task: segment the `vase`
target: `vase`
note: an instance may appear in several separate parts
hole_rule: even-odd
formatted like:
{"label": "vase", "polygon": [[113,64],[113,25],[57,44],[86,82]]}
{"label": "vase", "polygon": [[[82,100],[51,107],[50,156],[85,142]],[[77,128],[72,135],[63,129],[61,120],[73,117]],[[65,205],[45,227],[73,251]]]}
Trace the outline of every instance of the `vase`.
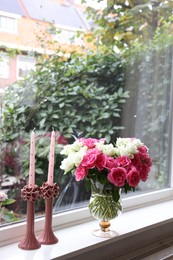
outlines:
{"label": "vase", "polygon": [[117,190],[118,196],[119,198],[116,202],[113,198],[111,190],[105,188],[105,186],[100,183],[93,183],[91,187],[91,197],[89,203],[89,209],[92,216],[100,221],[99,226],[100,224],[100,228],[97,229],[92,231],[92,234],[98,237],[106,238],[110,238],[120,235],[115,231],[110,229],[110,224],[111,226],[110,220],[114,219],[119,216],[122,211],[121,194],[121,190]]}

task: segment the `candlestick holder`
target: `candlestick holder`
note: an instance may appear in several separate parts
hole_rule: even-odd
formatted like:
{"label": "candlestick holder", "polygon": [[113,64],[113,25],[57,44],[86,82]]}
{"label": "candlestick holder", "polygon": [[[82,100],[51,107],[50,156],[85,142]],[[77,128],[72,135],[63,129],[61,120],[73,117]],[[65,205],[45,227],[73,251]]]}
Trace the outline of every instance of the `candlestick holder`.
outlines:
{"label": "candlestick holder", "polygon": [[38,241],[35,236],[34,231],[34,224],[35,206],[35,201],[40,198],[40,188],[36,185],[34,185],[34,188],[31,188],[27,185],[25,185],[21,191],[21,196],[23,199],[27,201],[27,213],[26,232],[25,237],[18,245],[18,246],[20,249],[29,250],[37,249],[41,247],[40,243]]}
{"label": "candlestick holder", "polygon": [[44,244],[46,245],[50,244],[54,244],[58,242],[58,239],[54,234],[52,230],[52,216],[53,202],[53,198],[57,197],[59,194],[59,187],[55,182],[53,185],[49,185],[46,181],[45,184],[44,182],[41,188],[40,187],[42,197],[45,199],[45,224],[44,229],[42,234],[37,238],[40,244]]}

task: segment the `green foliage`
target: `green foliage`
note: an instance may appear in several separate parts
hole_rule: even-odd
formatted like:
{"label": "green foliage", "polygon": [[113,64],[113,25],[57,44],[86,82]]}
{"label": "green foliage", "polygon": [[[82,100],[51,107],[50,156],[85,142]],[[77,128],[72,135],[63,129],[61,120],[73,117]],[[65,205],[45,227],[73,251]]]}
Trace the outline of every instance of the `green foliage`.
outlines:
{"label": "green foliage", "polygon": [[0,224],[2,221],[6,223],[13,222],[19,220],[15,215],[12,210],[11,212],[8,208],[4,207],[7,205],[7,206],[14,203],[16,201],[13,199],[7,199],[4,201],[0,202]]}
{"label": "green foliage", "polygon": [[90,136],[100,138],[106,136],[107,140],[115,139],[118,134],[118,131],[122,129],[121,122],[121,113],[122,105],[128,97],[128,93],[123,91],[124,83],[124,63],[119,56],[112,52],[92,54],[83,56],[78,54],[72,54],[64,61],[60,56],[54,55],[40,63],[36,72],[32,74],[29,78],[10,87],[5,96],[4,121],[4,127],[9,130],[6,134],[6,140],[13,139],[16,132],[22,131],[29,132],[34,126],[38,130],[50,131],[53,127],[62,133],[65,137],[70,138],[74,132],[80,133],[86,137]]}
{"label": "green foliage", "polygon": [[[133,1],[129,0],[120,0],[116,1],[112,0],[108,0],[107,5],[102,11],[88,7],[87,10],[88,18],[94,21],[95,27],[92,28],[95,37],[96,37],[100,40],[102,44],[107,45],[111,47],[117,46],[124,49],[127,45],[130,46],[135,42],[147,41],[153,38],[154,35],[157,28],[162,26],[164,21],[168,21],[169,17],[172,16],[173,4],[172,0],[167,1],[161,0],[143,0],[141,1],[137,0]],[[100,3],[100,0],[96,1]],[[85,0],[82,2],[85,3]]]}
{"label": "green foliage", "polygon": [[[83,54],[73,53],[67,57],[65,53],[61,56],[59,52],[44,59],[40,59],[37,64],[37,70],[31,73],[29,77],[10,86],[6,92],[4,98],[2,130],[1,138],[2,142],[2,151],[1,155],[3,164],[1,168],[5,174],[15,175],[20,184],[10,195],[19,200],[21,184],[27,183],[29,168],[30,131],[35,127],[36,139],[36,162],[35,166],[36,176],[36,183],[40,185],[47,180],[48,161],[50,142],[50,134],[53,126],[57,134],[55,150],[55,172],[54,170],[55,181],[60,185],[60,189],[63,195],[63,190],[67,186],[69,190],[74,189],[71,175],[63,176],[63,172],[59,168],[61,160],[60,150],[62,145],[74,138],[74,135],[86,137],[90,136],[99,138],[106,137],[107,141],[114,140],[119,136],[119,131],[124,128],[121,123],[121,116],[122,108],[128,97],[128,92],[124,90],[124,75],[125,71],[124,60],[118,55],[110,51],[96,53],[92,52]],[[36,210],[41,211],[45,208],[42,200],[37,206]],[[87,194],[84,190],[84,194],[80,194],[80,199],[84,200]],[[20,201],[22,212],[25,213],[25,208],[22,201]],[[73,198],[69,193],[67,200],[63,203],[68,204],[68,200]],[[61,137],[61,142],[58,137]]]}

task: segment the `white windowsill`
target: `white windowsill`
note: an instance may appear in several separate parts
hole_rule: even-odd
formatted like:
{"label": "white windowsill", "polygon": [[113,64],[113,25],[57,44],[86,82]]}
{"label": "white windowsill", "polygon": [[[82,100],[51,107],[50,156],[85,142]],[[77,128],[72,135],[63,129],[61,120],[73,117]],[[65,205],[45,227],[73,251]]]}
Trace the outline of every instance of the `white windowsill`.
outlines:
{"label": "white windowsill", "polygon": [[[0,248],[0,253],[1,259],[12,260],[23,260],[30,259],[34,260],[63,259],[78,259],[79,256],[84,260],[86,255],[87,258],[90,253],[90,260],[95,259],[105,259],[103,249],[112,245],[116,253],[117,250],[121,251],[121,245],[124,249],[129,243],[136,244],[140,247],[140,243],[144,244],[147,242],[140,242],[140,236],[142,240],[145,232],[151,232],[150,236],[153,242],[152,234],[161,239],[165,238],[165,234],[162,234],[162,226],[165,231],[164,225],[170,226],[170,233],[173,225],[173,200],[169,200],[161,203],[125,212],[119,217],[111,222],[111,227],[119,233],[119,236],[111,239],[103,239],[96,237],[91,234],[92,230],[98,227],[98,221],[94,220],[81,224],[55,231],[55,235],[59,238],[59,243],[52,245],[42,245],[40,249],[34,250],[22,250],[18,248],[18,243],[11,244]],[[106,252],[108,260],[109,254],[110,248]],[[99,249],[96,256],[94,249]],[[151,231],[154,227],[154,232]],[[147,243],[150,243],[149,239]],[[124,253],[122,249],[122,254]]]}

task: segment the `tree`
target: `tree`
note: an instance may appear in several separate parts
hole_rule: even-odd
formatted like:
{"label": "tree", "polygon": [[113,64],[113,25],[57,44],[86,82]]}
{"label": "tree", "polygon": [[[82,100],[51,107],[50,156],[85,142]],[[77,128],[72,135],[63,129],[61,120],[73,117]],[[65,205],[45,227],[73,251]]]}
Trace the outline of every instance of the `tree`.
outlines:
{"label": "tree", "polygon": [[[126,46],[130,46],[136,41],[143,41],[147,42],[148,40],[153,38],[155,32],[158,27],[162,26],[164,20],[167,21],[172,14],[173,10],[173,0],[166,1],[162,0],[126,0],[107,0],[107,7],[102,10],[97,10],[87,6],[87,13],[89,19],[93,20],[95,25],[92,29],[93,33],[97,36],[102,44],[112,47],[116,45],[121,48],[123,48]],[[83,0],[83,4],[87,1]],[[101,2],[101,0],[97,0],[97,2]]]}

